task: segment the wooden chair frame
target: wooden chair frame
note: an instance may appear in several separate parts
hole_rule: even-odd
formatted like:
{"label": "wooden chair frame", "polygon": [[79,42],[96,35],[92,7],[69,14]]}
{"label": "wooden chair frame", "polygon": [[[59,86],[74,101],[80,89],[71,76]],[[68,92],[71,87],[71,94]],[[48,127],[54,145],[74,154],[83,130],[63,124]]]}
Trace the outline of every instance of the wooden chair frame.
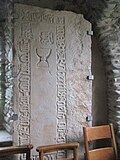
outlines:
{"label": "wooden chair frame", "polygon": [[[112,124],[108,125],[99,126],[91,127],[83,127],[84,138],[85,152],[85,157],[87,157],[87,160],[117,160],[117,149],[115,137],[113,126]],[[94,149],[90,150],[89,147],[89,142],[96,141],[94,140],[99,140],[102,139],[111,139],[111,141],[112,143],[110,147],[106,147]]]}
{"label": "wooden chair frame", "polygon": [[21,154],[26,153],[26,160],[30,160],[30,154],[31,150],[33,147],[33,145],[31,144],[27,145],[15,146],[4,147],[1,147],[0,150],[0,157],[3,156],[5,156],[17,154]]}
{"label": "wooden chair frame", "polygon": [[[75,142],[77,143],[71,143],[57,144],[51,145],[41,146],[37,147],[36,151],[39,152],[39,158],[40,160],[44,160],[44,157],[46,153],[55,152],[55,151],[64,150],[72,150],[73,152],[73,158],[74,160],[78,160],[78,151],[79,143]],[[65,159],[67,159],[66,157]]]}

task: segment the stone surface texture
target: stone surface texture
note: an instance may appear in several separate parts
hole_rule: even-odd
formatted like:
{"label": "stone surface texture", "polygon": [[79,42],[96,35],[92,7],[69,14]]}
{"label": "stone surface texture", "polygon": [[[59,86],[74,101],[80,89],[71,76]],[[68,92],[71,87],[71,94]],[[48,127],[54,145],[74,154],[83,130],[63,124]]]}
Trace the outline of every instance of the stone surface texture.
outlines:
{"label": "stone surface texture", "polygon": [[13,122],[14,122],[12,118],[14,114],[13,107],[13,3],[10,1],[9,0],[7,6],[6,6],[8,11],[8,15],[6,20],[4,24],[4,35],[5,43],[4,41],[5,55],[5,102],[3,114],[4,114],[4,120],[3,125],[7,132],[9,132],[11,135],[13,132]]}
{"label": "stone surface texture", "polygon": [[[119,20],[120,14],[120,1],[116,0],[111,0],[107,1],[104,1],[100,4],[104,6],[103,7],[100,7],[100,9],[97,15],[97,12],[95,12],[96,14],[95,16],[91,11],[91,14],[93,18],[94,31],[95,33],[100,46],[104,54],[104,60],[106,68],[107,82],[107,96],[108,116],[108,121],[114,124],[115,130],[117,134],[118,138],[118,143],[120,146],[120,139],[119,141],[120,133],[120,77],[119,79],[120,75],[120,18]],[[97,4],[94,3],[96,7],[97,7]]]}
{"label": "stone surface texture", "polygon": [[[19,4],[15,4],[15,10],[14,37],[15,56],[14,63],[14,72],[17,76],[14,79],[14,108],[16,113],[18,113],[18,119],[15,123],[14,142],[20,144],[33,143],[35,148],[39,145],[44,145],[48,144],[61,143],[73,141],[82,141],[81,146],[82,146],[83,136],[82,130],[83,126],[87,126],[91,125],[91,122],[87,121],[87,116],[91,116],[92,94],[92,81],[87,79],[87,76],[91,75],[91,36],[87,34],[91,29],[91,24],[82,17],[84,16],[69,12],[54,11],[37,7],[30,6]],[[32,153],[33,159],[37,156],[34,148]],[[80,154],[83,156],[83,146],[81,148]]]}
{"label": "stone surface texture", "polygon": [[5,56],[4,52],[5,54],[4,45],[4,38],[3,33],[4,29],[3,31],[3,26],[1,23],[0,28],[0,58],[1,62],[0,67],[0,129],[3,129],[3,112],[5,100],[5,57],[4,54]]}

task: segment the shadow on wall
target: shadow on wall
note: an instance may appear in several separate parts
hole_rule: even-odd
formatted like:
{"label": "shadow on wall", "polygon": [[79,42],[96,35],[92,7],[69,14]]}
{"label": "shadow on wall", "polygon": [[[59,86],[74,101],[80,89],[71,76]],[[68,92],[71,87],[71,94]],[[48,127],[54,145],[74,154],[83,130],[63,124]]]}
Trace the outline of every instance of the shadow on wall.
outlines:
{"label": "shadow on wall", "polygon": [[105,66],[103,58],[103,54],[101,52],[98,47],[97,42],[95,37],[92,37],[92,74],[94,75],[93,88],[92,106],[93,114],[93,125],[99,125],[106,124],[107,122],[108,117],[107,110],[106,93],[106,79],[105,70]]}

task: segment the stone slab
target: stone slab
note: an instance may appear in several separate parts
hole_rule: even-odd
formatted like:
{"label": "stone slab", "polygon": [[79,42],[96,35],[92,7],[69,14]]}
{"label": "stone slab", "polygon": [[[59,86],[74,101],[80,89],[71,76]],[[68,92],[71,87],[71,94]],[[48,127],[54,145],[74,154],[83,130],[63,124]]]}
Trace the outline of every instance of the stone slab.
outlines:
{"label": "stone slab", "polygon": [[[91,36],[86,33],[91,30],[91,24],[84,19],[82,15],[78,15],[72,12],[58,11],[54,11],[37,7],[30,6],[19,4],[15,4],[15,12],[14,35],[15,58],[14,59],[14,72],[17,75],[14,81],[14,109],[17,114],[18,112],[18,121],[15,122],[14,142],[20,144],[33,143],[35,149],[38,145],[42,145],[58,143],[63,143],[69,141],[83,141],[82,126],[88,126],[92,123],[86,121],[87,116],[91,115],[92,93],[92,81],[87,80],[87,76],[91,75]],[[33,153],[32,152],[34,158],[37,154],[34,148]],[[80,152],[84,152],[82,148]]]}

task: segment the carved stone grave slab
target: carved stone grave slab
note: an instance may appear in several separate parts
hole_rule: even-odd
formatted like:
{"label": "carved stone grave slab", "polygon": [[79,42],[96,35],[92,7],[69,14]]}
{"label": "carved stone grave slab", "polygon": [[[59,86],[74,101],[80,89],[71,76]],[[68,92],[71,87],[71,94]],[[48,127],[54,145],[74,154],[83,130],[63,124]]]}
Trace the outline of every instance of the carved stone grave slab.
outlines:
{"label": "carved stone grave slab", "polygon": [[[15,53],[14,62],[14,72],[16,76],[14,79],[14,109],[18,116],[18,121],[15,122],[14,133],[14,143],[21,144],[32,143],[35,149],[38,145],[42,145],[58,143],[63,143],[69,141],[82,141],[82,127],[90,125],[90,122],[86,121],[87,116],[91,116],[92,82],[87,80],[87,76],[91,74],[91,36],[86,33],[92,29],[90,23],[85,20],[82,15],[78,15],[72,12],[58,11],[54,11],[37,7],[30,6],[19,4],[15,4],[14,42]],[[34,158],[37,154],[34,148],[33,153]]]}

